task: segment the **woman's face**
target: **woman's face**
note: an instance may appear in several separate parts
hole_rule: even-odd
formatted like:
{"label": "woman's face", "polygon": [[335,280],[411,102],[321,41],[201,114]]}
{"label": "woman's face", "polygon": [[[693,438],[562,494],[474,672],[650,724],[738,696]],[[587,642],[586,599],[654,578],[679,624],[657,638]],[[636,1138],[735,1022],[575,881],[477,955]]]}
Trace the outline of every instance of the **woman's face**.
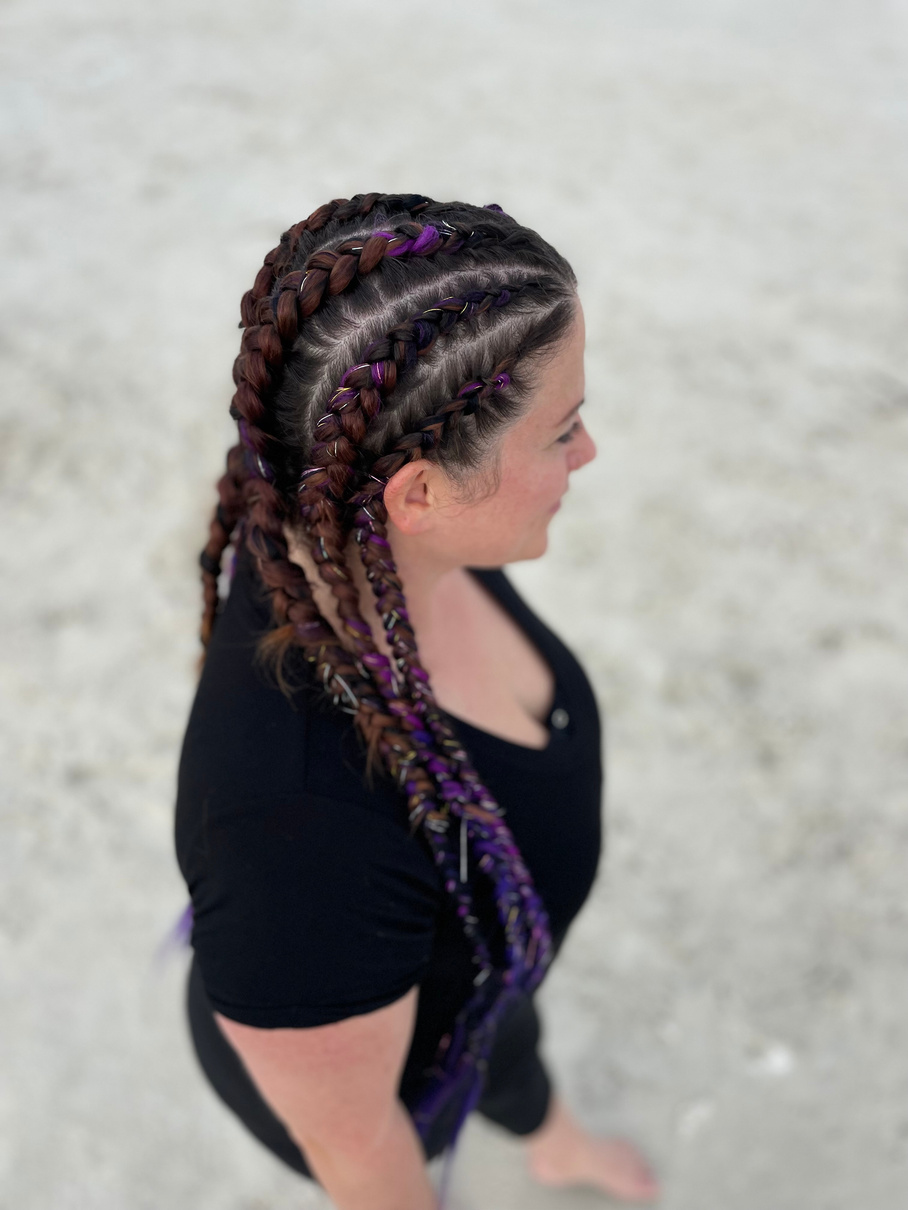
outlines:
{"label": "woman's face", "polygon": [[[499,445],[497,490],[464,497],[437,465],[423,461],[411,463],[389,481],[384,497],[388,509],[391,544],[417,545],[436,564],[452,566],[496,567],[507,563],[540,557],[546,551],[548,526],[568,488],[570,474],[593,459],[597,450],[578,413],[584,394],[584,316],[578,300],[573,324],[555,352],[540,365],[536,386],[521,418],[503,432]],[[404,481],[394,483],[405,470]]]}

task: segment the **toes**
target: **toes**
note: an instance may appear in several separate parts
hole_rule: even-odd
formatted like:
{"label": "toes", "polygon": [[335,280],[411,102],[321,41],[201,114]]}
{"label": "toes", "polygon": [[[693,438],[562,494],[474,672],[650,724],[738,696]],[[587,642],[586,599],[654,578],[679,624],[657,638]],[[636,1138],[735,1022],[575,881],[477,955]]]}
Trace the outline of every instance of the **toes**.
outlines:
{"label": "toes", "polygon": [[598,1183],[611,1189],[620,1196],[636,1200],[649,1200],[659,1192],[659,1185],[656,1176],[638,1149],[628,1142],[620,1139],[601,1140],[598,1150],[601,1167],[597,1173]]}

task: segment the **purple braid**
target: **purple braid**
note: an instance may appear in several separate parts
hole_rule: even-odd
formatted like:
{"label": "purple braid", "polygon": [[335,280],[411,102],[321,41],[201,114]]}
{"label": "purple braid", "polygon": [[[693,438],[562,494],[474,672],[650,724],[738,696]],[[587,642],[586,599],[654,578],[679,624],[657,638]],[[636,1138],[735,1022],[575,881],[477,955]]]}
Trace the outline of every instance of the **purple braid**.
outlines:
{"label": "purple braid", "polygon": [[[536,286],[530,282],[516,286],[470,292],[461,298],[444,298],[367,348],[361,362],[347,369],[315,429],[314,464],[304,472],[299,490],[301,514],[307,522],[317,506],[312,496],[353,509],[355,539],[376,599],[379,614],[413,704],[399,717],[414,747],[398,768],[423,767],[433,779],[405,779],[412,830],[422,824],[446,891],[455,900],[457,914],[474,950],[474,993],[459,1014],[453,1031],[440,1041],[431,1084],[413,1118],[424,1138],[440,1111],[457,1095],[463,1097],[458,1122],[462,1123],[479,1094],[498,1022],[517,993],[531,993],[541,980],[553,956],[548,917],[499,806],[483,784],[435,702],[427,671],[422,667],[387,536],[383,491],[389,477],[405,462],[438,445],[452,416],[471,413],[510,383],[510,375],[500,366],[492,378],[473,380],[461,388],[454,400],[423,420],[418,431],[399,440],[392,453],[374,461],[365,486],[351,494],[344,492],[353,469],[337,457],[344,430],[338,415],[359,409],[374,417],[403,370],[432,349],[438,337],[460,320],[507,304],[513,296]],[[493,886],[497,915],[505,936],[505,966],[499,971],[480,929],[468,869],[471,850],[478,868]],[[364,619],[355,631],[390,711],[400,711],[399,692],[391,663],[375,646]],[[451,817],[458,821],[456,842],[452,843]],[[327,473],[340,465],[349,473],[342,476]]]}
{"label": "purple braid", "polygon": [[[481,780],[437,703],[421,659],[388,537],[384,490],[389,479],[408,461],[429,455],[452,466],[473,466],[486,436],[515,411],[530,384],[521,369],[566,332],[577,284],[569,265],[548,244],[493,205],[440,204],[419,195],[370,194],[328,203],[284,234],[241,302],[243,341],[233,369],[236,391],[230,408],[240,433],[219,488],[222,498],[203,557],[206,609],[203,633],[206,643],[218,610],[216,587],[220,553],[232,533],[251,550],[271,596],[276,625],[262,640],[261,652],[273,655],[281,684],[283,655],[292,647],[302,652],[335,708],[351,715],[368,745],[367,777],[375,755],[405,795],[411,831],[424,839],[474,955],[473,990],[438,1047],[414,1121],[423,1140],[444,1109],[457,1107],[444,1185],[458,1131],[479,1097],[498,1023],[512,1001],[538,987],[553,956],[549,919],[499,805]],[[393,322],[403,298],[436,296],[445,288],[450,294],[390,328],[341,375],[332,360],[366,324],[369,335]],[[344,641],[320,613],[303,569],[290,558],[286,529],[305,544],[337,603]],[[392,657],[379,650],[362,610],[345,550],[351,534],[371,587]],[[480,920],[475,879],[484,880],[495,904],[494,920]],[[474,329],[470,342],[438,341],[462,322]],[[324,228],[340,223],[349,234],[324,247]],[[412,389],[409,372],[421,362],[428,368]],[[424,398],[446,399],[424,416]],[[340,382],[321,409],[316,403]]]}

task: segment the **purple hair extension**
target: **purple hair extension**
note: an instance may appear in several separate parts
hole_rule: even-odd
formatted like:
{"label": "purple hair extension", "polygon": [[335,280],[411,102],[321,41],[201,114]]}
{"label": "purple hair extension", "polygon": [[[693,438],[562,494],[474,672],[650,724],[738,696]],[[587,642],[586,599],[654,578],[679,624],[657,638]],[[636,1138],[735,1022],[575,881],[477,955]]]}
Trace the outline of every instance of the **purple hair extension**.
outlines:
{"label": "purple hair extension", "polygon": [[[412,828],[422,826],[440,876],[473,949],[477,970],[472,997],[459,1013],[452,1031],[441,1040],[428,1088],[413,1114],[416,1127],[424,1141],[438,1115],[453,1101],[459,1102],[446,1173],[461,1126],[479,1098],[499,1019],[518,995],[531,993],[541,981],[553,955],[548,916],[499,806],[477,775],[434,702],[427,673],[414,657],[398,659],[397,676],[390,660],[373,645],[367,624],[361,635],[370,648],[362,657],[380,692],[409,734],[414,750],[409,759],[400,761],[401,769],[418,764],[434,776],[435,795],[425,794],[416,780],[404,779]],[[372,474],[373,485],[354,493],[347,503],[354,512],[354,534],[392,651],[408,647],[399,628],[410,623],[405,610],[384,600],[398,576],[380,513],[385,508],[375,485],[388,481]],[[354,404],[365,385],[385,395],[386,363],[368,360],[384,342],[376,341],[365,351],[364,360],[346,370],[315,430],[325,427],[330,436],[313,444],[312,458],[329,457],[336,433],[335,415]],[[521,287],[500,290],[493,298],[481,290],[461,298],[446,298],[411,319],[415,339],[410,362],[430,349],[438,335],[480,307],[505,305]],[[504,940],[504,967],[496,967],[486,940],[479,931],[469,873],[471,853],[474,865],[491,884]],[[465,399],[464,412],[474,411],[482,395],[507,388],[511,375],[503,371],[490,380],[477,379],[462,386],[456,397]],[[396,682],[402,675],[414,705],[401,715]],[[305,470],[300,489],[304,516],[308,479],[324,465],[319,463]],[[324,479],[314,490],[330,492]],[[367,548],[374,562],[366,562]]]}
{"label": "purple hair extension", "polygon": [[241,417],[238,421],[238,428],[242,444],[245,448],[248,468],[252,475],[274,483],[275,477],[273,469],[264,459],[252,438],[247,421]]}
{"label": "purple hair extension", "polygon": [[[366,194],[328,204],[284,234],[280,247],[271,251],[241,304],[243,339],[234,367],[235,394],[229,411],[239,423],[239,446],[232,449],[219,490],[226,511],[201,556],[204,593],[201,638],[207,648],[217,618],[220,557],[229,542],[252,549],[271,594],[278,627],[272,648],[278,667],[290,646],[300,645],[336,708],[354,716],[369,744],[369,766],[377,754],[405,794],[411,830],[418,830],[472,951],[474,977],[469,996],[439,1044],[413,1119],[423,1141],[442,1123],[453,1122],[443,1176],[441,1205],[460,1128],[480,1098],[498,1023],[511,1004],[540,984],[554,953],[547,914],[504,817],[504,810],[484,786],[450,723],[437,703],[419,654],[388,537],[384,490],[389,477],[408,459],[438,449],[458,424],[511,385],[509,356],[487,377],[469,381],[432,416],[423,416],[392,451],[373,456],[359,440],[401,376],[460,321],[506,305],[524,289],[537,288],[546,318],[532,330],[529,347],[539,347],[564,326],[565,304],[575,279],[568,264],[532,233],[522,232],[496,202],[481,209],[454,204],[452,223],[441,217],[415,217],[434,202],[419,195]],[[309,462],[296,485],[297,503],[321,579],[337,592],[353,660],[337,648],[336,636],[303,584],[272,524],[285,520],[295,491],[288,478],[298,464],[296,438],[279,413],[278,394],[304,320],[386,261],[477,251],[451,279],[464,296],[445,298],[391,330],[346,371],[313,430]],[[380,649],[354,595],[336,586],[350,576],[343,535],[355,538],[393,658]],[[543,274],[543,280],[523,280],[508,288],[468,289],[477,268],[506,260],[517,279]],[[335,220],[354,233],[325,248],[323,229]],[[461,426],[460,432],[471,450],[486,426]],[[387,215],[374,221],[388,229],[370,230],[361,221],[370,213]],[[173,935],[189,939],[191,909]],[[484,254],[500,244],[503,256]]]}

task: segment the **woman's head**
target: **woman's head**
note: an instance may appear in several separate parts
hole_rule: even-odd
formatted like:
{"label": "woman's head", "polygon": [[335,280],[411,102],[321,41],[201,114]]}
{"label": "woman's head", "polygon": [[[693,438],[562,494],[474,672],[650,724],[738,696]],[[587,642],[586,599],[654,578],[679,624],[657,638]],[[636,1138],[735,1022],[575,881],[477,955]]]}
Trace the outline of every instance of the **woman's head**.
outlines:
{"label": "woman's head", "polygon": [[534,385],[515,419],[503,424],[487,441],[483,461],[469,477],[450,477],[443,462],[422,459],[406,463],[387,481],[382,498],[388,514],[388,534],[395,557],[436,563],[440,570],[456,566],[492,567],[540,556],[546,550],[548,526],[567,488],[570,473],[595,457],[595,448],[578,415],[584,392],[583,348],[585,336],[582,309],[577,300],[570,327],[534,368]]}
{"label": "woman's head", "polygon": [[[431,356],[405,358],[385,406],[373,415],[359,443],[363,458],[390,452],[401,438],[418,430],[435,440],[422,442],[422,455],[444,463],[450,475],[465,475],[486,460],[488,443],[503,424],[517,416],[533,389],[538,369],[570,327],[576,305],[576,281],[568,263],[537,235],[496,209],[410,198],[377,200],[367,212],[338,222],[338,213],[315,233],[308,229],[289,243],[275,282],[261,277],[243,303],[247,328],[276,305],[283,352],[274,398],[274,431],[285,457],[277,471],[291,479],[309,462],[317,423],[346,370],[364,360],[383,360],[364,353],[442,299],[497,289],[493,305],[473,306],[466,321],[454,314],[429,317],[441,322],[445,338],[432,344]],[[502,364],[510,367],[507,391],[484,393],[466,409],[449,410],[443,430],[422,427],[435,406],[447,405],[468,381],[492,376]]]}
{"label": "woman's head", "polygon": [[[573,469],[594,455],[575,413],[583,395],[583,330],[574,274],[565,260],[538,236],[495,208],[436,203],[424,197],[369,194],[324,206],[284,234],[242,301],[243,342],[233,370],[237,388],[231,407],[241,438],[230,454],[202,563],[205,594],[203,641],[207,644],[218,610],[217,580],[222,552],[231,540],[250,549],[272,600],[275,626],[262,645],[279,663],[296,650],[310,665],[309,678],[354,720],[367,745],[367,769],[375,763],[399,786],[412,830],[422,832],[475,955],[476,989],[439,1055],[440,1078],[417,1121],[422,1129],[459,1086],[477,1096],[477,1078],[498,1017],[515,992],[536,987],[552,955],[547,916],[498,806],[434,699],[393,555],[393,542],[417,543],[428,557],[460,564],[493,566],[543,553],[546,527]],[[301,542],[335,600],[344,640],[320,612],[302,566],[289,556],[288,537]],[[348,560],[361,558],[391,654],[378,651]],[[480,881],[491,891],[497,919],[482,919],[475,892]]]}

